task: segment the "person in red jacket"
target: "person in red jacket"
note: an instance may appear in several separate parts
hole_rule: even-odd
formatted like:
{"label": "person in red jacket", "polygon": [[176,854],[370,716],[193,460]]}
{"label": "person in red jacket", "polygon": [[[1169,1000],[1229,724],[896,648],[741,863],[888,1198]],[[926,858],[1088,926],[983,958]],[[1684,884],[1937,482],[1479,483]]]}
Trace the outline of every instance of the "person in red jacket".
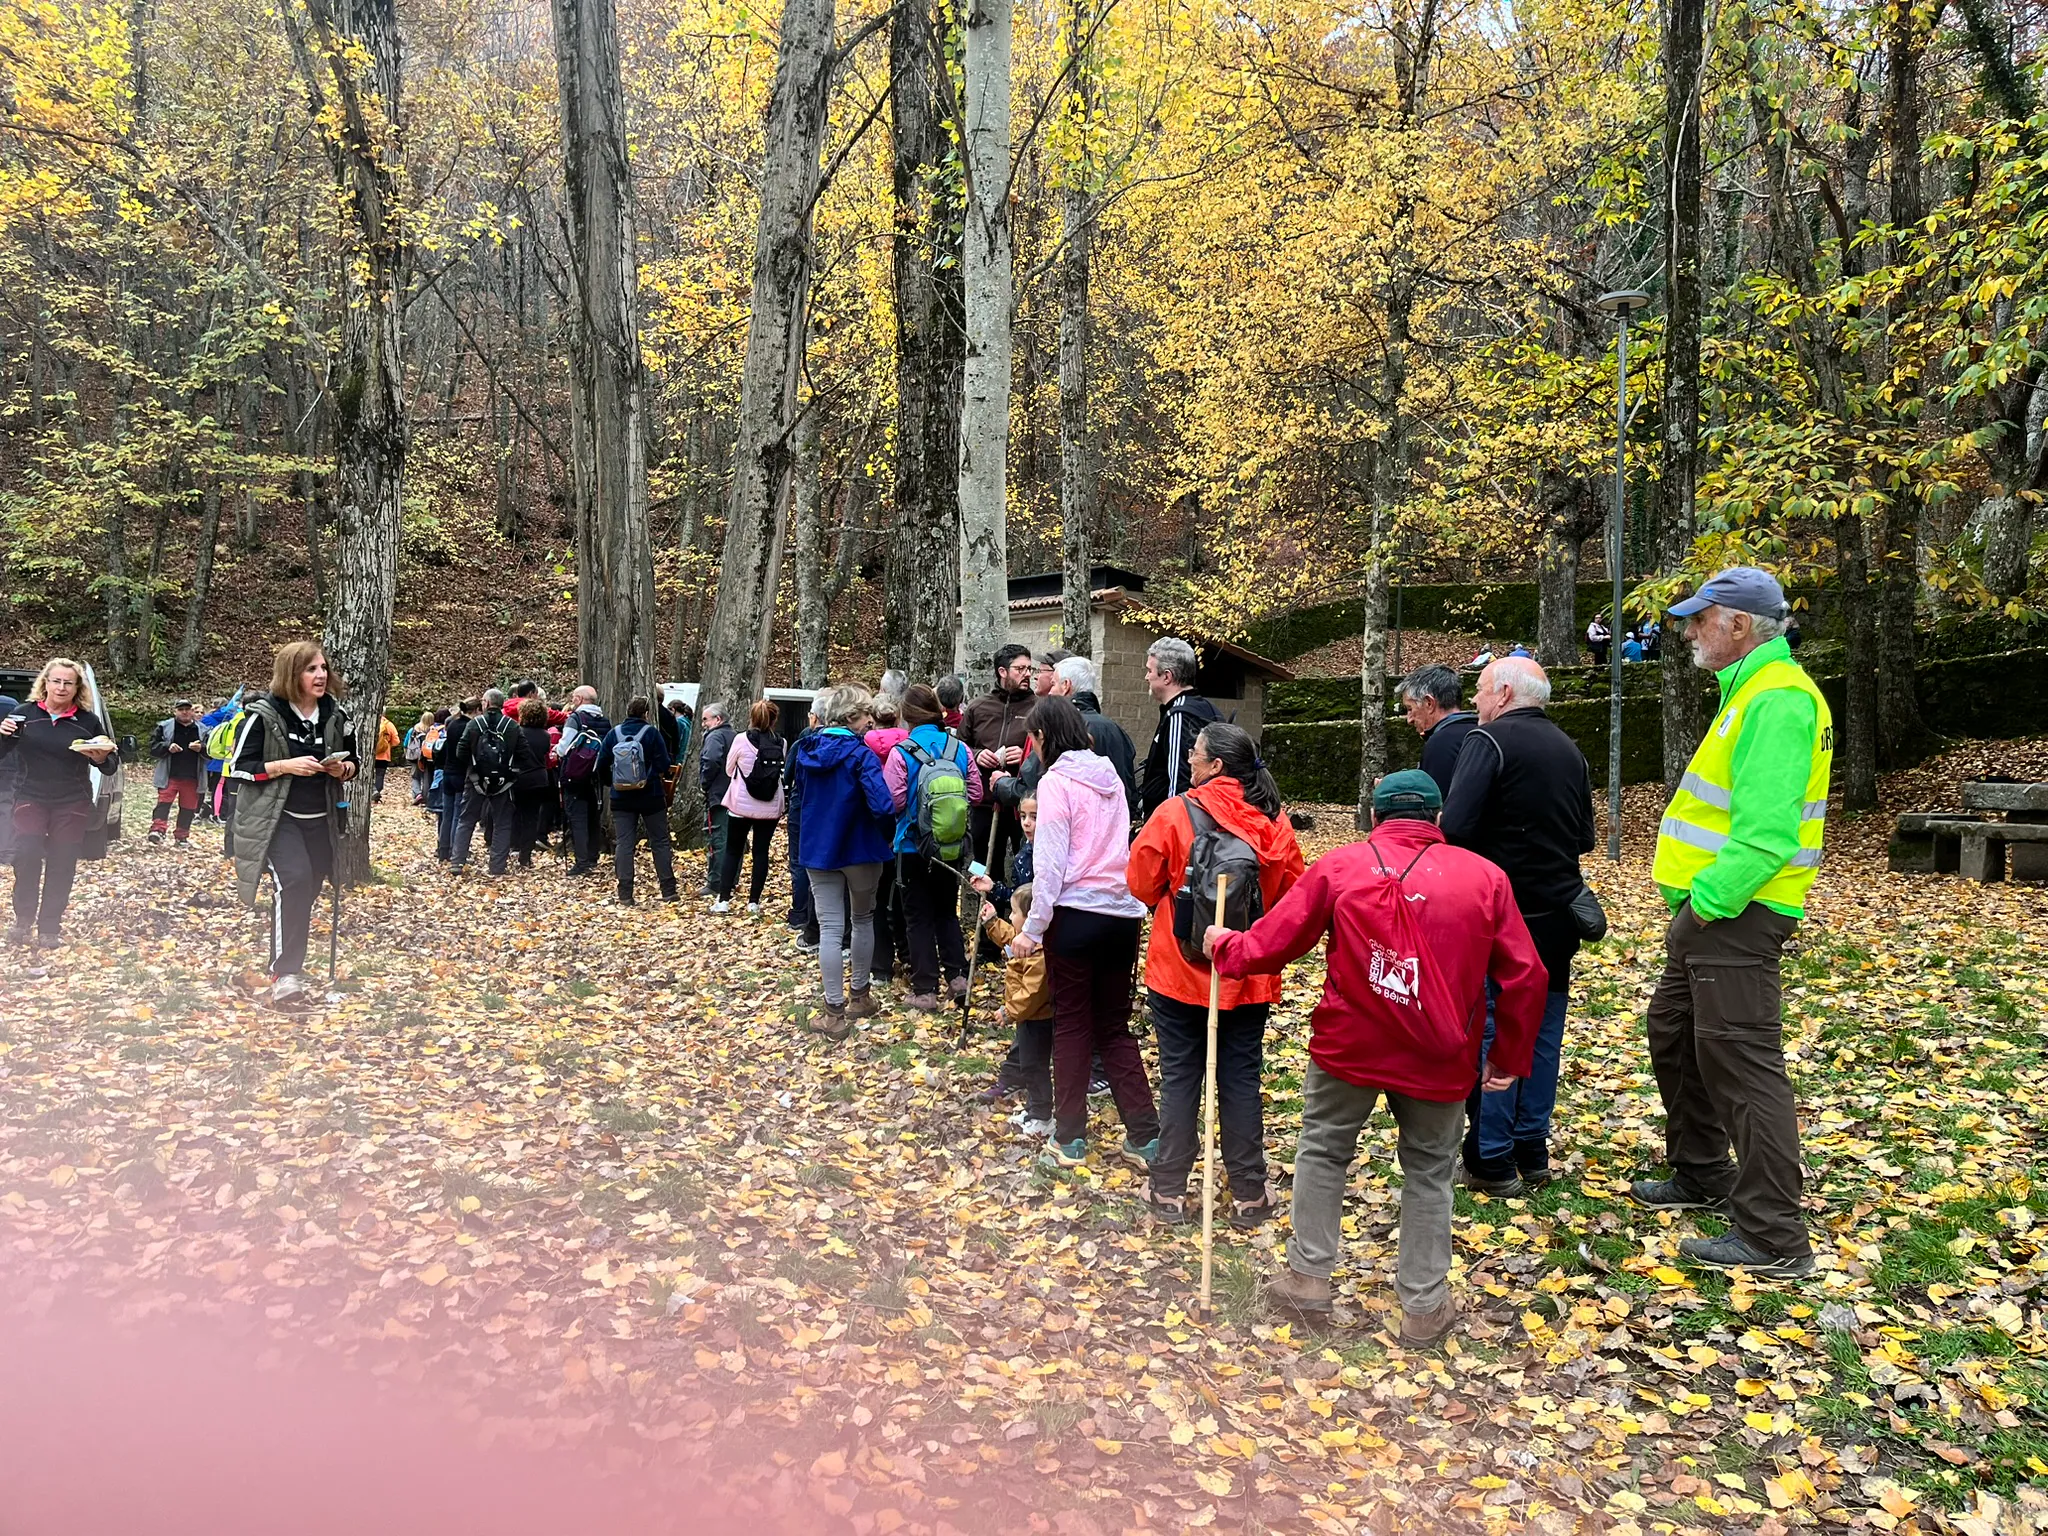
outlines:
{"label": "person in red jacket", "polygon": [[1282,902],[1244,933],[1208,927],[1204,945],[1224,978],[1277,973],[1329,935],[1325,991],[1312,1016],[1302,1127],[1296,1156],[1288,1269],[1267,1284],[1267,1298],[1280,1309],[1315,1319],[1332,1312],[1331,1274],[1339,1256],[1343,1194],[1361,1128],[1383,1093],[1397,1125],[1403,1182],[1396,1290],[1403,1312],[1401,1343],[1423,1349],[1444,1339],[1458,1319],[1449,1284],[1453,1174],[1460,1150],[1464,1109],[1484,1029],[1486,981],[1498,985],[1493,1053],[1481,1069],[1487,1091],[1503,1091],[1528,1074],[1548,982],[1505,873],[1475,854],[1449,845],[1436,825],[1442,793],[1427,773],[1411,770],[1386,776],[1374,787],[1372,834],[1319,859]]}
{"label": "person in red jacket", "polygon": [[[1263,911],[1271,911],[1302,876],[1304,860],[1275,785],[1247,732],[1232,724],[1214,722],[1200,730],[1189,758],[1192,788],[1155,812],[1130,850],[1127,878],[1132,895],[1155,910],[1145,967],[1148,1009],[1160,1052],[1162,1142],[1140,1197],[1155,1216],[1172,1221],[1188,1220],[1186,1182],[1197,1153],[1197,1121],[1206,1067],[1206,1029],[1211,968],[1188,961],[1175,935],[1174,904],[1196,839],[1190,804],[1251,847],[1258,858]],[[1271,1216],[1261,1102],[1264,1033],[1272,1005],[1281,995],[1279,976],[1264,974],[1220,982],[1217,1081],[1219,1134],[1231,1190],[1230,1222],[1241,1228],[1255,1228]]]}

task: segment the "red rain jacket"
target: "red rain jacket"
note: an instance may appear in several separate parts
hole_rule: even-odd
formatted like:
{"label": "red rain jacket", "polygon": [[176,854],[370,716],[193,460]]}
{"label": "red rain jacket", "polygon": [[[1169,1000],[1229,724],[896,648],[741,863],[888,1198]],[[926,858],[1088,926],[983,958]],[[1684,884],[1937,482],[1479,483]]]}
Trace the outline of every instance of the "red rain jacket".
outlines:
{"label": "red rain jacket", "polygon": [[1224,977],[1277,972],[1329,935],[1325,991],[1311,1018],[1310,1055],[1323,1070],[1349,1083],[1446,1104],[1467,1097],[1477,1080],[1488,977],[1500,986],[1492,1060],[1497,1070],[1519,1077],[1528,1075],[1548,981],[1503,871],[1474,853],[1448,845],[1435,824],[1403,817],[1380,824],[1366,841],[1343,846],[1317,860],[1287,896],[1246,933],[1225,935],[1215,951],[1218,970]]}

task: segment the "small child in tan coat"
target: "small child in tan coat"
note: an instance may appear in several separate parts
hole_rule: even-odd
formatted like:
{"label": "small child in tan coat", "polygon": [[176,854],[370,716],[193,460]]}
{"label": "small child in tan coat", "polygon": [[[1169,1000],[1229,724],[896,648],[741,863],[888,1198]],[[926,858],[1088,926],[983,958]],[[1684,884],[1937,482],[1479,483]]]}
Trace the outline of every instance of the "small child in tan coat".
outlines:
{"label": "small child in tan coat", "polygon": [[[1012,1121],[1026,1139],[1042,1140],[1051,1135],[1053,1106],[1051,1064],[1054,1030],[1054,1011],[1045,956],[1042,950],[1027,955],[1009,957],[1005,965],[1003,1019],[1013,1026],[1016,1057],[1027,1102]],[[980,913],[986,937],[1005,949],[1018,931],[1017,925],[999,916],[992,904],[984,902]],[[1010,909],[1016,914],[1030,911],[1033,887],[1027,882],[1014,890]]]}

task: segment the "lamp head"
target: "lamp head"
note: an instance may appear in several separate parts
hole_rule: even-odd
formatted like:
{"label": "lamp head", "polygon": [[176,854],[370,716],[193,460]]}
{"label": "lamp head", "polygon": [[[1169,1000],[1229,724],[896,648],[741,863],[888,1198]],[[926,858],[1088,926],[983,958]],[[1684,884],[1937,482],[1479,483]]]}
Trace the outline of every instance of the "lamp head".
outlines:
{"label": "lamp head", "polygon": [[1632,313],[1645,307],[1650,303],[1650,295],[1641,289],[1614,290],[1604,294],[1594,301],[1596,308],[1610,315]]}

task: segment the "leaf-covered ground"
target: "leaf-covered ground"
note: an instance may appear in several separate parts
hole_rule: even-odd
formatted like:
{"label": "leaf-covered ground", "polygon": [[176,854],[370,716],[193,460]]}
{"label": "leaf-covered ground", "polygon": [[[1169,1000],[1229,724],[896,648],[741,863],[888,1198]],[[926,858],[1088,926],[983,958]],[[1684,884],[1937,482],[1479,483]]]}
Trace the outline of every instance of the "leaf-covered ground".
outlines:
{"label": "leaf-covered ground", "polygon": [[[1675,1241],[1713,1223],[1636,1211],[1619,1191],[1662,1147],[1639,1010],[1660,961],[1661,908],[1646,878],[1653,796],[1631,799],[1631,852],[1618,871],[1589,859],[1617,933],[1580,962],[1554,1154],[1568,1177],[1530,1200],[1459,1196],[1456,1282],[1469,1319],[1450,1347],[1416,1355],[1393,1345],[1391,1127],[1376,1124],[1352,1190],[1339,1328],[1319,1336],[1263,1318],[1255,1297],[1286,1230],[1219,1237],[1217,1316],[1191,1316],[1196,1239],[1143,1218],[1122,1165],[1049,1173],[997,1113],[970,1104],[1002,1052],[993,1032],[893,1010],[841,1045],[793,1027],[816,982],[775,916],[716,918],[699,903],[618,909],[550,863],[499,882],[445,880],[430,862],[425,819],[395,804],[379,824],[385,884],[349,898],[340,1003],[305,1018],[267,1011],[239,988],[261,945],[217,857],[127,844],[83,873],[70,950],[46,978],[11,969],[0,997],[0,1296],[16,1316],[253,1318],[252,1361],[316,1357],[431,1394],[496,1438],[601,1446],[611,1464],[686,1471],[766,1527],[869,1532],[1031,1530],[1777,1531],[1797,1527],[1984,1533],[2048,1529],[2048,1187],[2033,1182],[2048,1130],[2048,901],[2041,888],[1885,874],[1880,819],[1831,828],[1832,857],[1788,968],[1788,1024],[1823,1271],[1797,1286],[1737,1288],[1674,1267]],[[1270,1043],[1268,1137],[1283,1188],[1297,1125],[1305,1018],[1321,977],[1313,960],[1295,970]],[[2048,778],[2048,749],[1976,747],[1888,784],[1888,810],[1933,803],[1987,764]],[[1311,852],[1344,838],[1342,815],[1323,813]]]}

